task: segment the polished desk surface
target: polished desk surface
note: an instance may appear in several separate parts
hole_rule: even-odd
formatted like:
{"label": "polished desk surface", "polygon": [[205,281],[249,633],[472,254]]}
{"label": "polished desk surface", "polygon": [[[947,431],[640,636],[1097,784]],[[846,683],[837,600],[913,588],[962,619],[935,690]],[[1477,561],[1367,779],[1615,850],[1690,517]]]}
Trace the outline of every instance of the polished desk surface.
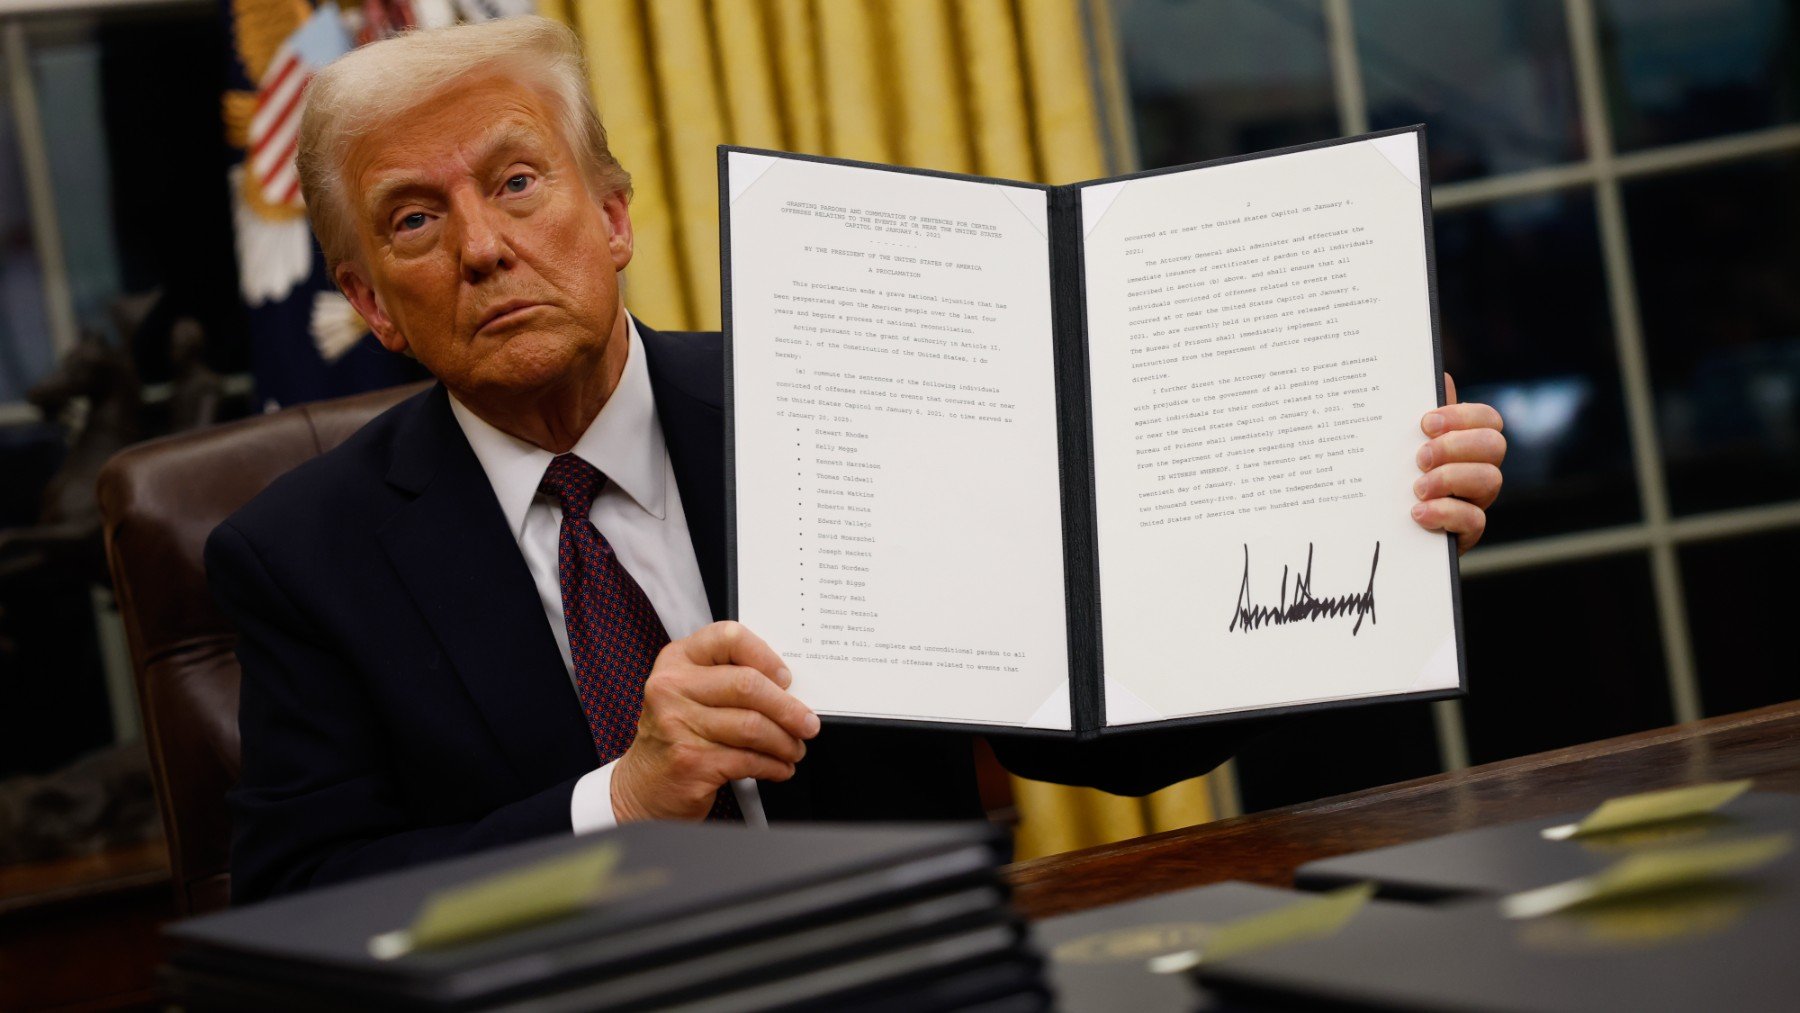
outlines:
{"label": "polished desk surface", "polygon": [[[1444,833],[1584,809],[1609,796],[1701,781],[1752,777],[1760,789],[1800,793],[1800,701],[1553,751],[1105,846],[1016,864],[1008,870],[1018,908],[1029,917],[1042,917],[1232,879],[1289,887],[1299,866],[1317,859],[1433,837]],[[157,926],[171,915],[165,851],[157,842],[84,858],[0,869],[0,1010],[74,1001],[91,1007],[151,1002]],[[91,953],[111,954],[99,976]]]}
{"label": "polished desk surface", "polygon": [[156,932],[174,913],[166,846],[161,839],[118,847],[91,855],[0,866],[0,1010],[141,1008],[156,1002],[155,967],[161,956]]}
{"label": "polished desk surface", "polygon": [[1034,919],[1231,879],[1291,887],[1297,868],[1314,860],[1434,837],[1452,832],[1587,809],[1612,796],[1706,781],[1753,777],[1756,789],[1800,793],[1800,701],[1547,752],[1118,843],[1014,864],[1008,871],[1019,911]]}

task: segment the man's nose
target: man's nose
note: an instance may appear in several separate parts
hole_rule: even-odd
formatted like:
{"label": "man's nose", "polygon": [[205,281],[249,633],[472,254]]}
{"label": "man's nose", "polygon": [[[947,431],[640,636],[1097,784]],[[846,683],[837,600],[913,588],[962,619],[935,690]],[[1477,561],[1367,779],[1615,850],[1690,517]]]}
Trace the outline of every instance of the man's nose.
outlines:
{"label": "man's nose", "polygon": [[507,240],[507,216],[476,195],[464,194],[455,199],[455,213],[460,225],[460,254],[461,266],[467,280],[476,281],[508,266],[513,255]]}

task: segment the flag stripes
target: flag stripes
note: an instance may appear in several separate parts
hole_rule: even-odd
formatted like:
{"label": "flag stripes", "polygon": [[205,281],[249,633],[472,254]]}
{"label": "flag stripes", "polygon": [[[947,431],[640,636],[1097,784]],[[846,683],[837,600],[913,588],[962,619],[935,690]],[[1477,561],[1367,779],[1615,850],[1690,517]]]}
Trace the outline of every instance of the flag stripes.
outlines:
{"label": "flag stripes", "polygon": [[272,62],[257,93],[257,109],[252,118],[249,131],[250,165],[265,200],[272,204],[299,207],[300,186],[294,158],[297,147],[300,103],[313,75],[302,59],[291,47],[284,45]]}

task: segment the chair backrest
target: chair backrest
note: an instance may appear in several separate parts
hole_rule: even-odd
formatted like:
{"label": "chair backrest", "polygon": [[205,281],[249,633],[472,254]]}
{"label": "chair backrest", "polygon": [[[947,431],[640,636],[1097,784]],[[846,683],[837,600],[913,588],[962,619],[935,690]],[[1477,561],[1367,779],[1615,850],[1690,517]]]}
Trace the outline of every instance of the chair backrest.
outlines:
{"label": "chair backrest", "polygon": [[230,821],[223,795],[236,782],[241,762],[237,718],[240,671],[234,651],[236,634],[215,608],[207,587],[201,553],[212,529],[287,470],[336,446],[377,414],[426,386],[418,384],[294,408],[136,445],[114,455],[99,475],[98,494],[105,525],[106,550],[120,612],[128,637],[154,780],[169,847],[178,913],[193,915],[228,905]]}

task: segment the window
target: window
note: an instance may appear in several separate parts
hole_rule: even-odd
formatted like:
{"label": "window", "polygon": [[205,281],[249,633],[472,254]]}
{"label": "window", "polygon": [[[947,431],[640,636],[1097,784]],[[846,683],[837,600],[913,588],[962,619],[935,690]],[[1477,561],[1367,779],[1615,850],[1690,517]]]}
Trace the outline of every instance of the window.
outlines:
{"label": "window", "polygon": [[[240,374],[248,360],[233,254],[220,101],[225,40],[218,6],[205,0],[12,1],[0,4],[0,476],[0,528],[24,529],[40,522],[45,488],[71,456],[63,427],[44,420],[26,397],[33,386],[57,380],[62,357],[86,336],[103,341],[132,364],[148,405],[119,415],[142,423],[135,436],[155,435],[170,374],[170,347],[176,318],[193,317],[205,331],[207,364],[220,374]],[[134,737],[138,724],[129,663],[103,576],[90,565],[41,564],[14,544],[0,551],[0,777],[49,771],[87,751]],[[249,384],[241,377],[228,384],[228,412],[245,413]],[[69,400],[62,412],[80,418],[99,396]],[[55,382],[77,396],[85,388]]]}
{"label": "window", "polygon": [[1428,126],[1445,358],[1466,397],[1500,405],[1508,422],[1507,484],[1485,543],[1463,560],[1471,698],[1431,707],[1430,722],[1402,709],[1371,708],[1363,719],[1312,719],[1294,749],[1251,747],[1237,765],[1243,800],[1252,807],[1293,802],[1420,773],[1422,746],[1442,770],[1800,696],[1800,668],[1775,631],[1774,604],[1759,608],[1743,590],[1752,575],[1800,563],[1800,236],[1800,4],[1792,0],[1095,0],[1118,52],[1101,54],[1111,108],[1127,108],[1138,145],[1122,159],[1147,168],[1422,121]]}

